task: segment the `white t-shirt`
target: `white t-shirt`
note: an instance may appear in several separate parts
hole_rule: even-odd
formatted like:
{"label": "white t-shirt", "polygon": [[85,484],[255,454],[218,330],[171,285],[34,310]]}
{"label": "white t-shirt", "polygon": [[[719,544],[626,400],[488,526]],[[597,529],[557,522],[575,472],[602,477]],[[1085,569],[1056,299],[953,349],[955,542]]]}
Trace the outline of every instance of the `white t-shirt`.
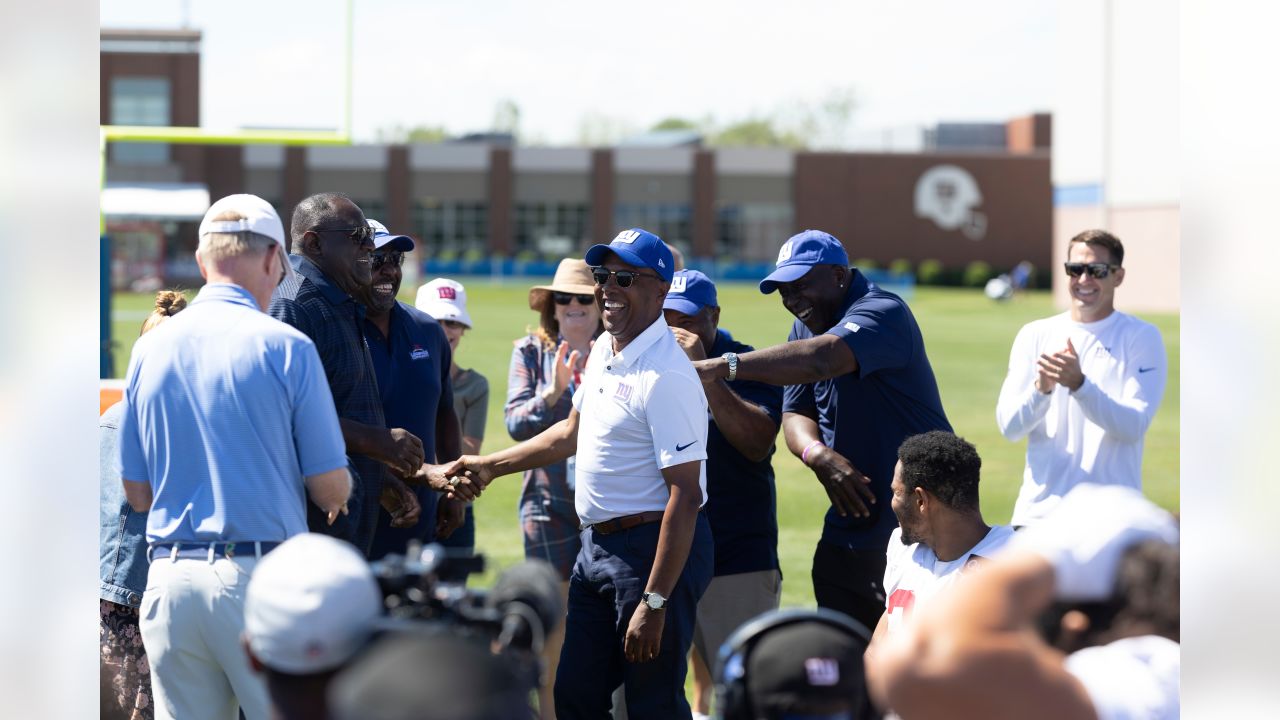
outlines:
{"label": "white t-shirt", "polygon": [[1140,636],[1116,641],[1104,646],[1086,648],[1067,657],[1065,663],[1066,670],[1081,681],[1091,699],[1100,720],[1176,720],[1180,715],[1179,675],[1180,671],[1180,644],[1160,636]]}
{"label": "white t-shirt", "polygon": [[970,567],[997,554],[1014,535],[1012,528],[998,525],[992,527],[984,538],[966,553],[952,561],[941,562],[931,548],[921,543],[905,545],[901,542],[901,528],[895,528],[888,541],[884,584],[889,633],[895,632],[907,622],[918,607],[950,586]]}
{"label": "white t-shirt", "polygon": [[[604,334],[595,342],[572,404],[580,414],[576,458],[575,508],[582,524],[589,524],[646,511],[665,510],[670,494],[660,471],[665,468],[707,458],[708,405],[703,387],[691,364],[661,316],[619,353],[613,353],[611,336]],[[706,500],[705,462],[700,463],[699,481],[703,505]]]}
{"label": "white t-shirt", "polygon": [[[1075,323],[1067,313],[1029,323],[1019,331],[1011,351],[1008,374],[1001,389],[996,414],[1001,433],[1009,440],[1028,439],[1023,481],[1010,524],[1017,526],[1027,525],[1048,514],[1067,491],[1079,483],[1118,484],[1141,490],[1141,468],[1144,436],[1162,399],[1168,371],[1162,338],[1156,327],[1125,313],[1116,312],[1095,323]],[[1064,350],[1069,337],[1077,353],[1086,381],[1075,393],[1059,385],[1048,396],[1035,390],[1038,356]]]}

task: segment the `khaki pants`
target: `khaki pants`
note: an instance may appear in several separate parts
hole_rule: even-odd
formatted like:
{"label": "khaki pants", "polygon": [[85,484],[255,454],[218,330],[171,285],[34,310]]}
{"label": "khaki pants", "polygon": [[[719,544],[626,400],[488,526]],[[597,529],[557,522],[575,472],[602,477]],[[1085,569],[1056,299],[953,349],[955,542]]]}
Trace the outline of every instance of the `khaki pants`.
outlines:
{"label": "khaki pants", "polygon": [[251,669],[239,639],[244,628],[244,599],[248,581],[257,561],[252,555],[246,558],[184,559],[172,560],[161,551],[151,563],[141,605],[139,624],[150,665],[156,718],[187,720],[236,720],[238,705],[248,720],[266,720],[270,715],[270,704],[264,680]]}
{"label": "khaki pants", "polygon": [[720,576],[714,577],[698,604],[697,617],[694,634],[694,644],[714,676],[719,649],[736,629],[758,615],[778,608],[780,600],[780,573],[777,569]]}

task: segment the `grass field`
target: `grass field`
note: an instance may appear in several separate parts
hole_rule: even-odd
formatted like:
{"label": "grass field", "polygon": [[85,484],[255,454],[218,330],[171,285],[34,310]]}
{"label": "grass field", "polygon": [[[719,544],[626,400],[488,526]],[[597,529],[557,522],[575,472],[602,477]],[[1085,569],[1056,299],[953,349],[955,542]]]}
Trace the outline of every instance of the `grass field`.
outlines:
{"label": "grass field", "polygon": [[[1007,523],[1021,478],[1025,444],[1005,441],[995,428],[994,405],[1005,373],[1010,346],[1018,329],[1028,321],[1054,313],[1048,292],[1033,292],[1002,305],[991,302],[977,290],[946,288],[917,288],[911,305],[922,328],[931,362],[938,378],[945,410],[957,433],[975,443],[983,459],[982,507],[988,522]],[[464,279],[475,329],[464,338],[458,360],[465,367],[473,367],[490,379],[491,393],[484,451],[492,451],[511,445],[503,420],[506,379],[512,344],[537,317],[527,309],[527,288],[543,281],[499,284],[477,279]],[[780,554],[784,577],[783,606],[814,604],[808,569],[829,500],[810,472],[782,447],[774,457],[779,500]],[[1147,435],[1143,478],[1147,495],[1166,508],[1179,509],[1179,320],[1177,315],[1143,315],[1161,330],[1168,350],[1170,382],[1161,407]],[[522,543],[516,511],[520,477],[498,479],[476,504],[478,549],[487,555],[490,569],[478,584],[489,584],[498,570],[522,560]],[[742,341],[760,348],[785,340],[791,320],[776,295],[762,296],[752,284],[723,284],[719,289],[722,325]],[[151,304],[151,296],[116,294],[113,309],[116,374],[122,375],[143,317]],[[401,298],[412,303],[412,292],[406,289]]]}

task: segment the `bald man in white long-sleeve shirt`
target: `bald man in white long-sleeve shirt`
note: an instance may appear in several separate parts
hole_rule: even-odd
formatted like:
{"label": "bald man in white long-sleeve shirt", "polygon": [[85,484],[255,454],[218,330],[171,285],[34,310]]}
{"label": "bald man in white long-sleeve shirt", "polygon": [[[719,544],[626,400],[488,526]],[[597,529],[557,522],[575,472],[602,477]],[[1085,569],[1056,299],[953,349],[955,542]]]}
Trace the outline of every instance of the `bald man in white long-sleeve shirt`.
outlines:
{"label": "bald man in white long-sleeve shirt", "polygon": [[1117,238],[1102,230],[1086,230],[1069,243],[1070,309],[1065,313],[1029,323],[1020,330],[1012,348],[1008,372],[999,397],[996,414],[1001,433],[1009,440],[1028,439],[1023,483],[1010,521],[1015,527],[1026,526],[1045,516],[1073,486],[1085,482],[1120,485],[1141,489],[1141,467],[1145,434],[1161,402],[1167,378],[1167,360],[1162,338],[1156,326],[1114,309],[1114,292],[1124,279],[1123,246]]}

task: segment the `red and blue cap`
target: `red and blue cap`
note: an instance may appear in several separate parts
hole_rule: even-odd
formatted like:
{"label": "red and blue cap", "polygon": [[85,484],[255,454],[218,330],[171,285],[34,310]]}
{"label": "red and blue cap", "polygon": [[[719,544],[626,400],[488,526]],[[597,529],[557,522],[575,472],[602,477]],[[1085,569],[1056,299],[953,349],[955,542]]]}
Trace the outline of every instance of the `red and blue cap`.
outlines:
{"label": "red and blue cap", "polygon": [[674,273],[669,290],[663,305],[664,310],[673,310],[688,315],[694,315],[706,306],[718,307],[716,287],[709,277],[697,270],[681,270]]}
{"label": "red and blue cap", "polygon": [[666,282],[672,282],[674,271],[674,260],[669,248],[658,236],[639,227],[621,231],[609,244],[597,244],[588,249],[584,257],[585,262],[592,267],[600,266],[611,251],[626,263],[639,267],[647,267],[653,270]]}
{"label": "red and blue cap", "polygon": [[807,274],[814,266],[826,264],[848,266],[849,262],[848,255],[840,241],[828,233],[817,230],[806,230],[789,238],[780,248],[775,270],[759,283],[759,290],[765,294],[773,293],[778,284],[792,282]]}

